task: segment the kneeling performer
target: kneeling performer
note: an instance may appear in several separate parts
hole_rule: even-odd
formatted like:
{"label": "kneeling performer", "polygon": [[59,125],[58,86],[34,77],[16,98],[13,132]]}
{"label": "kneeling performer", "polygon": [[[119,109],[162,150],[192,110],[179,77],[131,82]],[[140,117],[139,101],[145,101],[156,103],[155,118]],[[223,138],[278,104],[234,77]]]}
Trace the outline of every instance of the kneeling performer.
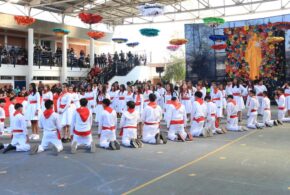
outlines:
{"label": "kneeling performer", "polygon": [[63,147],[60,134],[61,126],[59,119],[59,114],[55,113],[53,107],[54,107],[53,102],[52,100],[47,100],[44,105],[46,109],[40,117],[39,124],[40,128],[43,129],[43,135],[42,140],[40,145],[36,145],[32,147],[30,154],[34,154],[42,152],[45,150],[49,149],[49,145],[51,144],[52,146],[52,150],[54,155],[56,155],[61,151],[63,150]]}
{"label": "kneeling performer", "polygon": [[137,125],[140,118],[140,116],[139,112],[135,110],[135,103],[132,101],[128,101],[127,104],[128,110],[123,112],[122,117],[121,115],[120,126],[121,130],[120,134],[122,137],[122,144],[127,147],[140,148],[144,145],[143,144],[138,138],[137,140]]}
{"label": "kneeling performer", "polygon": [[166,133],[160,133],[160,130],[159,125],[162,118],[162,110],[160,106],[155,102],[156,98],[156,94],[151,93],[149,96],[149,101],[150,101],[146,107],[144,109],[141,117],[144,124],[143,129],[143,134],[142,138],[143,142],[147,143],[156,144],[160,144],[162,139],[163,144],[167,144],[167,138],[165,134]]}
{"label": "kneeling performer", "polygon": [[95,152],[95,145],[93,141],[91,128],[92,130],[92,125],[93,119],[91,111],[87,108],[88,100],[84,98],[83,97],[80,101],[80,106],[82,106],[74,111],[71,126],[70,132],[73,136],[71,148],[71,153],[76,153],[78,146],[83,145],[89,149],[90,149],[91,154]]}

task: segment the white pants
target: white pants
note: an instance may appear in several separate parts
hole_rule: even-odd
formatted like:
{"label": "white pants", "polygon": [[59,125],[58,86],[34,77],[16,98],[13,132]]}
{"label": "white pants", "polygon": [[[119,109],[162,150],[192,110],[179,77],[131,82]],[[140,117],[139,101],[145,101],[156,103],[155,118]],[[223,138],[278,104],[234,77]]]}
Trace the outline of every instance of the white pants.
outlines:
{"label": "white pants", "polygon": [[239,131],[243,128],[242,127],[238,125],[238,117],[234,118],[231,118],[227,119],[227,123],[226,128],[228,131]]}
{"label": "white pants", "polygon": [[124,128],[123,133],[122,140],[122,144],[125,146],[129,147],[131,145],[130,143],[131,139],[137,139],[137,129],[135,128]]}
{"label": "white pants", "polygon": [[[25,134],[21,133],[13,133],[13,137],[11,143],[11,145],[16,147],[16,151],[20,152],[21,151],[25,152],[30,150],[30,146],[27,142],[27,138]],[[4,146],[7,147],[8,143],[7,145]]]}
{"label": "white pants", "polygon": [[271,120],[271,111],[269,110],[264,110],[263,115],[263,122],[265,125],[272,126],[274,125],[274,122],[275,121]]}
{"label": "white pants", "polygon": [[264,97],[262,96],[257,96],[257,99],[259,103],[258,112],[258,114],[261,114],[262,116],[263,112],[262,105]]}
{"label": "white pants", "polygon": [[144,124],[143,129],[143,133],[142,138],[143,142],[148,143],[156,143],[156,141],[155,137],[157,133],[160,133],[159,124],[153,125],[148,125]]}
{"label": "white pants", "polygon": [[262,123],[258,123],[257,120],[257,112],[251,112],[249,115],[247,122],[247,127],[252,129],[256,129],[258,127],[256,126],[260,127],[264,127],[264,124]]}
{"label": "white pants", "polygon": [[283,122],[290,122],[290,118],[286,118],[285,116],[286,112],[285,108],[284,110],[278,110],[278,120],[281,120]]}
{"label": "white pants", "polygon": [[61,140],[58,138],[57,131],[44,131],[44,132],[41,143],[38,148],[38,153],[42,152],[48,149],[50,143],[51,144],[52,144],[57,148],[58,152],[59,152],[63,150],[63,146]]}
{"label": "white pants", "polygon": [[184,124],[173,124],[175,125],[170,125],[168,135],[168,139],[169,139],[173,141],[177,139],[177,135],[175,134],[180,133],[182,137],[186,138],[187,134],[185,131]]}
{"label": "white pants", "polygon": [[212,117],[208,118],[205,124],[205,127],[208,128],[215,134],[217,130],[221,130],[222,129],[216,128],[215,121],[216,123],[216,118],[214,116],[210,116]]}
{"label": "white pants", "polygon": [[77,143],[77,146],[83,145],[87,147],[91,147],[91,144],[93,140],[92,138],[92,134],[91,134],[87,136],[79,136],[75,134],[73,135],[73,139],[72,143],[75,142]]}
{"label": "white pants", "polygon": [[115,141],[116,139],[116,134],[115,130],[102,130],[101,132],[100,143],[100,147],[107,148],[109,148],[109,145],[111,141]]}
{"label": "white pants", "polygon": [[4,122],[0,122],[0,132],[4,132],[4,126],[5,128]]}
{"label": "white pants", "polygon": [[196,137],[201,135],[203,131],[204,127],[204,121],[199,122],[195,121],[192,121],[191,125],[190,134],[191,132],[192,136],[196,136]]}

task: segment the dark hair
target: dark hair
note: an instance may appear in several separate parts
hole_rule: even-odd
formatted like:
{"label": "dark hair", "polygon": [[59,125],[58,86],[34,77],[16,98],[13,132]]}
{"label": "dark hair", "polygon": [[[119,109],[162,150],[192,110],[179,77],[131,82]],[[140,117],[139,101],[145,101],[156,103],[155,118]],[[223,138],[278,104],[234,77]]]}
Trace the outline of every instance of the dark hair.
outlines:
{"label": "dark hair", "polygon": [[36,84],[34,83],[30,83],[31,87],[32,87],[32,91],[33,95],[35,95],[37,91],[36,86]]}
{"label": "dark hair", "polygon": [[53,105],[53,101],[52,100],[49,100],[45,101],[45,108],[47,109],[51,109]]}
{"label": "dark hair", "polygon": [[171,100],[174,101],[178,100],[177,99],[177,98],[178,97],[172,96]]}
{"label": "dark hair", "polygon": [[111,101],[109,99],[105,98],[105,100],[104,98],[102,102],[105,106],[109,106],[111,103]]}
{"label": "dark hair", "polygon": [[263,94],[264,95],[268,97],[269,95],[267,91],[264,91]]}
{"label": "dark hair", "polygon": [[88,103],[88,100],[85,98],[81,98],[80,100],[80,104],[82,107],[86,107]]}
{"label": "dark hair", "polygon": [[234,82],[232,83],[232,87],[236,87],[235,86],[238,88],[240,87],[240,81],[237,79],[236,78],[237,82],[235,85]]}
{"label": "dark hair", "polygon": [[99,95],[101,95],[101,94],[105,96],[107,91],[106,86],[104,85],[102,85],[102,90],[100,90],[102,91],[98,90],[98,94],[96,98],[97,103],[98,101]]}
{"label": "dark hair", "polygon": [[13,101],[16,97],[17,96],[12,96],[11,98],[10,96],[10,101]]}
{"label": "dark hair", "polygon": [[254,90],[250,90],[249,92],[255,95],[256,95],[256,91]]}
{"label": "dark hair", "polygon": [[204,99],[207,100],[211,100],[211,96],[209,95],[207,95],[207,97],[206,95]]}
{"label": "dark hair", "polygon": [[232,99],[234,98],[233,95],[228,95],[227,98],[228,100],[229,98]]}
{"label": "dark hair", "polygon": [[198,91],[196,93],[195,91],[195,96],[199,98],[202,98],[203,95],[202,92]]}
{"label": "dark hair", "polygon": [[284,89],[282,88],[278,88],[277,91],[279,91],[283,93],[284,93]]}
{"label": "dark hair", "polygon": [[150,95],[149,93],[149,98],[150,102],[154,102],[156,99],[156,95],[152,93]]}
{"label": "dark hair", "polygon": [[16,111],[17,109],[18,111],[18,109],[23,107],[23,105],[19,103],[16,103],[14,107]]}
{"label": "dark hair", "polygon": [[6,100],[4,99],[0,99],[0,105],[2,103],[6,103]]}
{"label": "dark hair", "polygon": [[126,90],[125,85],[121,84],[120,87],[120,92],[124,92]]}
{"label": "dark hair", "polygon": [[135,108],[135,104],[134,101],[128,101],[126,105],[129,107],[127,108],[134,109]]}

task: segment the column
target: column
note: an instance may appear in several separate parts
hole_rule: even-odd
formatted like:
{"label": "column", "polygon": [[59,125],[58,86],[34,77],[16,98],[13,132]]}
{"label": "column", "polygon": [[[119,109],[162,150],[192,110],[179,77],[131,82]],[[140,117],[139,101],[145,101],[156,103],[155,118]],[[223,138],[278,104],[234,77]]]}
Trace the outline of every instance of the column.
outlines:
{"label": "column", "polygon": [[6,49],[8,45],[8,37],[5,31],[4,40],[4,45]]}
{"label": "column", "polygon": [[95,57],[95,52],[94,39],[92,38],[90,38],[90,67],[93,68],[95,64],[95,58],[94,55]]}
{"label": "column", "polygon": [[32,82],[33,78],[33,65],[34,51],[34,47],[33,43],[34,39],[34,30],[31,28],[29,28],[28,31],[28,73],[26,78],[26,82],[27,90],[29,85]]}
{"label": "column", "polygon": [[67,35],[63,35],[62,42],[62,62],[61,77],[61,81],[62,83],[66,83],[67,81]]}

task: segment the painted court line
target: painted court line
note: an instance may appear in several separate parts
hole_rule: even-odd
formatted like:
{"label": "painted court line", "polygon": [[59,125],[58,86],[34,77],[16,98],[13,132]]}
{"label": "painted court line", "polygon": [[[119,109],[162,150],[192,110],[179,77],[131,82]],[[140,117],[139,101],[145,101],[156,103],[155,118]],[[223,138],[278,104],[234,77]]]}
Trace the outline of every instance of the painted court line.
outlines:
{"label": "painted court line", "polygon": [[204,155],[192,161],[164,174],[140,185],[126,192],[122,193],[122,195],[127,195],[137,191],[150,185],[166,177],[183,169],[200,161],[220,151],[233,144],[238,142],[243,139],[255,133],[259,132],[261,132],[256,130],[251,132],[228,143],[220,147],[215,150]]}

